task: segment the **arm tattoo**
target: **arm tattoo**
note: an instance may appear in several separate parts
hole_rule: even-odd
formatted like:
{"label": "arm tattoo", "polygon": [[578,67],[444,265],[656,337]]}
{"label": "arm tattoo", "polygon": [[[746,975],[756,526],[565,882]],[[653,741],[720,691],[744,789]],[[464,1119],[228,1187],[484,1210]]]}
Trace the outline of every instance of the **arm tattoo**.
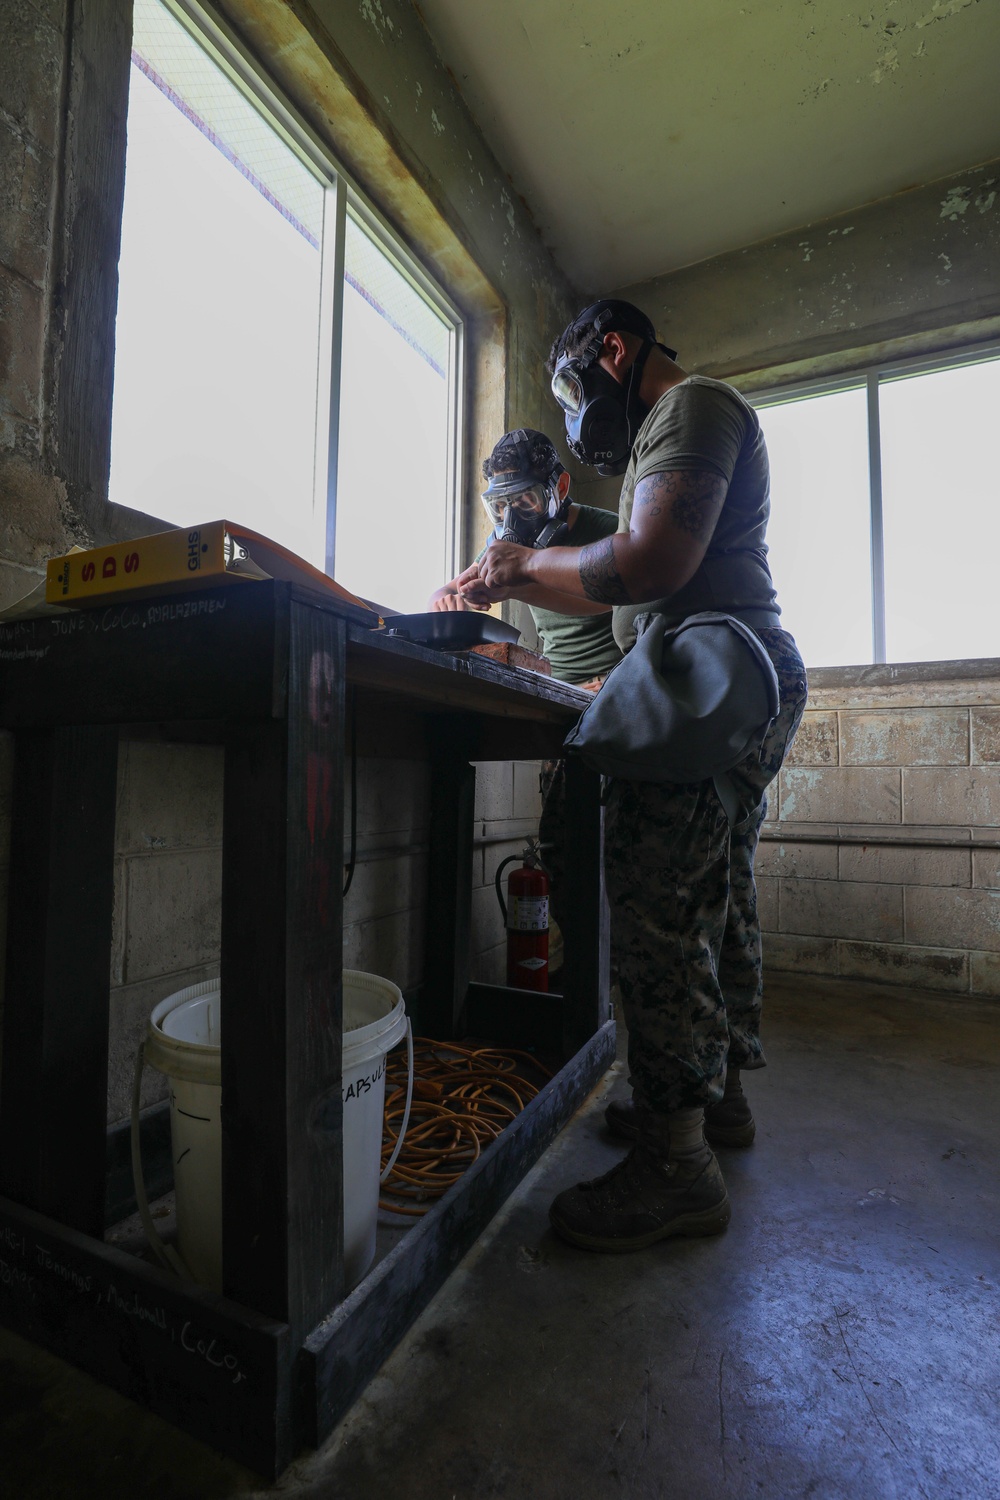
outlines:
{"label": "arm tattoo", "polygon": [[720,475],[710,471],[691,470],[658,472],[643,478],[635,488],[633,506],[643,508],[650,517],[657,517],[666,509],[670,521],[677,530],[691,536],[700,543],[707,543],[711,537],[728,489],[727,481]]}
{"label": "arm tattoo", "polygon": [[582,585],[587,597],[597,602],[615,605],[633,602],[617,569],[614,553],[613,534],[580,549],[579,572]]}

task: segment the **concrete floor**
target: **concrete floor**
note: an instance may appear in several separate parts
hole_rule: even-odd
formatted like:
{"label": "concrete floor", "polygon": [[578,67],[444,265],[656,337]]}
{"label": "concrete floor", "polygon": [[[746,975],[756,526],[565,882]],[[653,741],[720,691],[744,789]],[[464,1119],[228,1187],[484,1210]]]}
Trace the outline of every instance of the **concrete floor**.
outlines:
{"label": "concrete floor", "polygon": [[733,1500],[760,1496],[770,1500],[992,1500],[1000,1495],[1000,1186],[998,1180],[1000,1006],[854,983],[778,977],[770,984],[767,1023],[770,1068],[747,1081],[759,1127],[755,1148],[721,1156],[734,1207],[731,1228],[719,1240],[665,1243],[632,1256],[604,1257],[563,1246],[547,1229],[547,1204],[559,1187],[607,1168],[618,1154],[602,1128],[603,1103],[626,1086],[620,1063],[531,1173],[321,1452],[306,1455],[272,1487],[10,1334],[0,1334],[0,1472],[5,1493],[20,1500],[192,1500],[269,1495],[357,1500],[384,1494],[406,1500]]}

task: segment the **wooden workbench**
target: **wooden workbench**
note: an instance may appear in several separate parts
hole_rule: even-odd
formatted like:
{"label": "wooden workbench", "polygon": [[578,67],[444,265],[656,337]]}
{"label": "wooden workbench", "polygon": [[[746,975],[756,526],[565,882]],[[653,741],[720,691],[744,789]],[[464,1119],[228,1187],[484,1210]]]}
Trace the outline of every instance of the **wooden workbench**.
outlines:
{"label": "wooden workbench", "polygon": [[[0,626],[0,727],[14,732],[14,783],[0,1124],[0,1319],[261,1472],[278,1474],[301,1446],[324,1438],[503,1200],[611,1061],[615,1045],[607,992],[607,925],[600,862],[598,778],[572,764],[568,784],[565,995],[548,997],[469,982],[475,770],[472,761],[553,756],[588,696],[560,682],[471,655],[440,654],[372,632],[363,613],[290,585],[255,582]],[[179,1280],[104,1243],[107,1065],[116,771],[119,735],[152,734],[220,740],[225,746],[221,974],[226,1010],[223,1044],[223,1298]],[[359,754],[428,759],[432,774],[428,885],[434,896],[423,984],[414,1000],[421,1031],[443,1039],[469,1034],[556,1053],[563,1069],[464,1177],[347,1298],[343,1297],[341,1043],[343,804],[345,745]]]}

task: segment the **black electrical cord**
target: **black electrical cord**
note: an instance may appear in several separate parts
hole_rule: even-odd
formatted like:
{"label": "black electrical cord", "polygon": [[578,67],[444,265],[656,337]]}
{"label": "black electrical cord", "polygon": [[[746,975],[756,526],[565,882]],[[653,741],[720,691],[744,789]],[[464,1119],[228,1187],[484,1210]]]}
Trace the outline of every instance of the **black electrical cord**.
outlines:
{"label": "black electrical cord", "polygon": [[353,881],[356,866],[357,844],[357,687],[352,686],[350,693],[350,716],[351,720],[350,741],[350,851],[348,867],[342,893],[345,898]]}

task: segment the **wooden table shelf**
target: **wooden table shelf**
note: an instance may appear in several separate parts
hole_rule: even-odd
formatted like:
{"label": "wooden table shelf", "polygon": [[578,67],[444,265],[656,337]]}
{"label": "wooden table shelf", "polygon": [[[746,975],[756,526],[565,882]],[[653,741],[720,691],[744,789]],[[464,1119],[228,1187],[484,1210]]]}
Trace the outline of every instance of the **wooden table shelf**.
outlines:
{"label": "wooden table shelf", "polygon": [[[321,1440],[614,1056],[607,986],[607,922],[601,874],[599,779],[574,764],[569,773],[564,995],[547,997],[469,983],[475,761],[552,756],[588,697],[565,684],[470,654],[443,655],[368,630],[363,613],[291,585],[254,583],[0,625],[0,726],[15,736],[0,1130],[0,1319],[268,1476],[279,1473],[303,1444]],[[223,1298],[174,1278],[104,1243],[108,1023],[116,773],[119,737],[152,734],[219,741],[225,745],[221,981],[227,1004],[223,1046]],[[451,1191],[350,1295],[344,1298],[342,1243],[341,968],[344,767],[352,736],[360,754],[427,760],[432,777],[428,881],[435,901],[418,1004],[421,1029],[444,1040],[474,1032],[557,1053],[562,1070]]]}

